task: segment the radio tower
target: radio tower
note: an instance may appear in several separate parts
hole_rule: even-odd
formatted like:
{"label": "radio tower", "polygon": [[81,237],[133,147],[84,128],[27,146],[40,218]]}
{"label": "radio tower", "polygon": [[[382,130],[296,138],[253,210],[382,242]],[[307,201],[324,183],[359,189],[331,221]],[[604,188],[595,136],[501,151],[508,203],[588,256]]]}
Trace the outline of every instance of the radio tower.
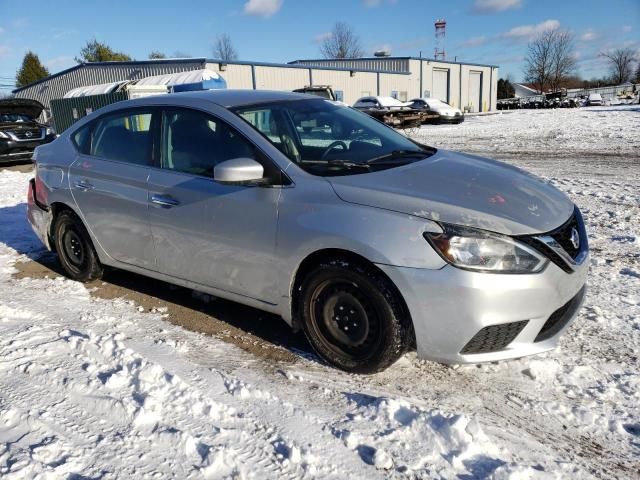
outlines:
{"label": "radio tower", "polygon": [[437,19],[435,22],[435,39],[434,60],[445,60],[446,58],[445,44],[446,26],[446,19]]}

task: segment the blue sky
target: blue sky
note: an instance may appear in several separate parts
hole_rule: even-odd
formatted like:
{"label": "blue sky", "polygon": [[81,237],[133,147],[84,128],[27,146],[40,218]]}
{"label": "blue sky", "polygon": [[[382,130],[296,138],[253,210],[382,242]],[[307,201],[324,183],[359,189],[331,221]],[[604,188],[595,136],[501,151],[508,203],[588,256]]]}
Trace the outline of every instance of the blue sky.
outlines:
{"label": "blue sky", "polygon": [[521,79],[527,41],[537,32],[557,25],[575,33],[580,75],[589,78],[604,74],[607,66],[597,56],[599,51],[627,45],[640,51],[640,0],[325,0],[321,2],[302,0],[224,0],[156,1],[0,0],[0,84],[7,90],[26,50],[34,50],[52,73],[74,65],[74,58],[87,40],[95,38],[138,59],[145,59],[151,50],[160,50],[171,56],[178,52],[196,56],[212,57],[212,46],[217,34],[229,33],[242,60],[285,62],[296,59],[319,57],[319,40],[330,31],[335,21],[343,21],[351,25],[361,38],[364,49],[369,54],[380,48],[389,48],[394,55],[415,55],[432,56],[434,45],[434,19],[443,17],[447,22],[446,50],[449,59],[499,65],[501,76],[509,74],[517,81]]}

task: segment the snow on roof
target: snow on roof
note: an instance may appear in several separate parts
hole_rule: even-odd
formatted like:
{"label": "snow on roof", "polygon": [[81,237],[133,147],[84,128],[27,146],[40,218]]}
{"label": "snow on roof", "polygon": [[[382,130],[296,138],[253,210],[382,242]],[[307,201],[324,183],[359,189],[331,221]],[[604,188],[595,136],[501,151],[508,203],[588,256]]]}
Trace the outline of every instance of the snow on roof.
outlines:
{"label": "snow on roof", "polygon": [[93,85],[78,87],[67,92],[64,96],[64,98],[78,97],[95,95],[111,93],[115,91],[122,85],[129,82],[128,80],[124,81],[112,82],[103,84]]}
{"label": "snow on roof", "polygon": [[186,84],[193,84],[211,80],[221,80],[220,75],[215,71],[207,69],[201,69],[199,70],[195,70],[169,74],[165,74],[147,77],[141,79],[137,81],[136,85],[163,85],[170,86]]}

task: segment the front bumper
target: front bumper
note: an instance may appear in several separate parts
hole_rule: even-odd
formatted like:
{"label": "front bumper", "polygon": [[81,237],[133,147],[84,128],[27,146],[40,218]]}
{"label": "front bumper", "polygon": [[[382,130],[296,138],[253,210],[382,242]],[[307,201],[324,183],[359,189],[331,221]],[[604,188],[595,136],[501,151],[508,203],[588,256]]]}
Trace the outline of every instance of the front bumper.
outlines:
{"label": "front bumper", "polygon": [[[439,270],[432,270],[378,265],[398,287],[408,306],[415,329],[418,357],[451,364],[475,363],[487,362],[536,354],[555,348],[562,334],[574,319],[583,301],[582,290],[586,282],[589,260],[588,255],[572,274],[567,273],[551,262],[542,273],[526,275],[492,274],[467,271],[448,265]],[[471,341],[483,336],[485,327],[498,326],[514,323],[516,327],[514,339],[498,350],[479,353],[467,353]],[[549,331],[549,326],[558,314],[564,312],[564,318]],[[568,305],[572,308],[568,311],[561,310]]]}
{"label": "front bumper", "polygon": [[456,124],[462,123],[464,120],[464,115],[458,116],[447,116],[441,115],[439,118],[439,122],[441,123]]}
{"label": "front bumper", "polygon": [[41,139],[30,141],[19,141],[11,139],[0,138],[0,162],[10,162],[22,160],[30,160],[36,147],[44,144],[49,143],[55,139],[55,135],[51,134]]}

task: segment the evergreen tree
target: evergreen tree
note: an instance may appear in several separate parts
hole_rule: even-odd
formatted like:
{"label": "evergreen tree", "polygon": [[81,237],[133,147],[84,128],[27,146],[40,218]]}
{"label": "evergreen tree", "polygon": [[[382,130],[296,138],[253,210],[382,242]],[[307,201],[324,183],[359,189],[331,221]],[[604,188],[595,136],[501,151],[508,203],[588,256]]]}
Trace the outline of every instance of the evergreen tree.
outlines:
{"label": "evergreen tree", "polygon": [[74,59],[79,63],[102,62],[109,61],[131,61],[132,59],[130,56],[121,52],[116,52],[107,45],[103,43],[99,42],[95,39],[88,41],[85,47],[81,48],[80,56]]}
{"label": "evergreen tree", "polygon": [[41,64],[39,57],[31,51],[28,51],[25,55],[21,66],[16,75],[16,86],[21,87],[27,85],[50,75],[49,71]]}

